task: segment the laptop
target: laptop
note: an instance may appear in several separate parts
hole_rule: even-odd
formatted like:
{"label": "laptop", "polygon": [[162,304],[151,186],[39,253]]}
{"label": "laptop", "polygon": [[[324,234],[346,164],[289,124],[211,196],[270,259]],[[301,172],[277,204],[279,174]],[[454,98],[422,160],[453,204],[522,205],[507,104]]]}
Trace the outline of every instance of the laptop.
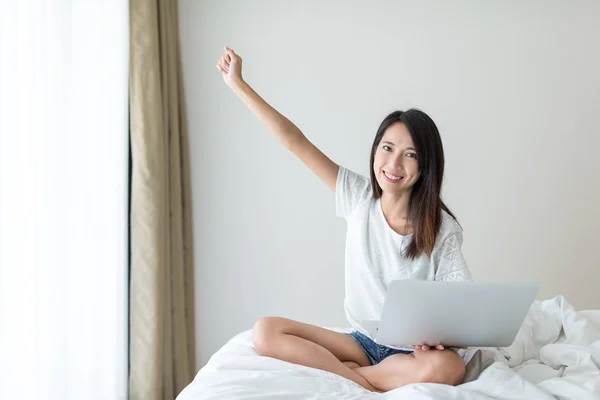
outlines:
{"label": "laptop", "polygon": [[414,345],[423,345],[435,346],[441,344],[447,347],[507,347],[512,344],[539,290],[539,285],[535,283],[495,283],[420,281],[415,280],[394,280],[389,285],[380,321],[362,321],[361,324],[378,344],[399,349],[412,349]]}

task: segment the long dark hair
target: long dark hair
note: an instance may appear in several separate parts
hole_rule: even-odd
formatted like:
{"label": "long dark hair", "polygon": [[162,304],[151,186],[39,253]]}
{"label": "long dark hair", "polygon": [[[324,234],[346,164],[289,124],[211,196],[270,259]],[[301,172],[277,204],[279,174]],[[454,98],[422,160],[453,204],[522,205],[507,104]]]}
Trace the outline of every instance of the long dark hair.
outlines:
{"label": "long dark hair", "polygon": [[442,201],[440,195],[444,172],[444,156],[442,143],[438,129],[433,120],[425,113],[417,109],[410,109],[406,111],[394,111],[383,120],[378,129],[371,149],[370,166],[370,175],[374,199],[381,198],[382,190],[377,181],[373,168],[376,151],[387,128],[395,123],[403,123],[408,130],[416,149],[420,173],[420,177],[413,186],[408,207],[408,215],[413,231],[413,236],[403,255],[413,260],[423,252],[430,258],[442,221],[442,210],[457,219]]}

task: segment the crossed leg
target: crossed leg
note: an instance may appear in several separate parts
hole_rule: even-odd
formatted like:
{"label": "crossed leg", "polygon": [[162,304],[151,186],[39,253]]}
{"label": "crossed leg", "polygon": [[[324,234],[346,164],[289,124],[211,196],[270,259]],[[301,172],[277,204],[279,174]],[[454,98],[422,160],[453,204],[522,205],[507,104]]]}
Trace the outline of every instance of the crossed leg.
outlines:
{"label": "crossed leg", "polygon": [[430,382],[454,385],[460,384],[464,378],[465,370],[463,360],[454,350],[416,350],[412,355],[399,354],[388,357],[377,365],[372,365],[363,350],[350,336],[316,326],[278,317],[266,317],[260,319],[253,328],[252,337],[257,352],[262,355],[335,373],[353,381],[371,391],[388,391],[407,384],[421,382]]}
{"label": "crossed leg", "polygon": [[417,349],[413,354],[397,354],[386,358],[378,364],[373,366],[355,368],[354,370],[365,378],[377,389],[385,392],[409,384],[426,382],[453,385],[461,384],[465,375],[465,367],[462,358],[454,351],[450,349],[442,350],[431,350],[425,351]]}
{"label": "crossed leg", "polygon": [[258,353],[262,355],[286,361],[335,373],[353,381],[371,391],[378,391],[368,381],[368,380],[343,362],[348,362],[352,365],[356,364],[361,367],[370,365],[370,361],[360,346],[348,335],[312,325],[277,317],[267,317],[259,319],[253,328],[252,335],[253,342]]}

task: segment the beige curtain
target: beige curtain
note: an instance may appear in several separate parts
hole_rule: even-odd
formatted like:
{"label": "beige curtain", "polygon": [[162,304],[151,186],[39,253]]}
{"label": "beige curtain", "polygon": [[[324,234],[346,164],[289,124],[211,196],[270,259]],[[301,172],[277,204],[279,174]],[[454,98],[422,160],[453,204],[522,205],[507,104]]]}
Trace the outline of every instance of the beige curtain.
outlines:
{"label": "beige curtain", "polygon": [[191,202],[187,132],[179,49],[177,0],[130,0],[130,121],[132,157],[132,176],[130,221],[131,231],[130,335],[129,349],[130,361],[129,395],[134,400],[173,399],[193,378],[195,371],[192,236]]}

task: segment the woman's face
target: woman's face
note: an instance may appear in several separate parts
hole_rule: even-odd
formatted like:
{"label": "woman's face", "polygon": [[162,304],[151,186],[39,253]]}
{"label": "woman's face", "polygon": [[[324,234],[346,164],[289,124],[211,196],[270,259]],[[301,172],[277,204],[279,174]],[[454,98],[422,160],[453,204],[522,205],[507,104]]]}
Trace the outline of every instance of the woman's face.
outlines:
{"label": "woman's face", "polygon": [[409,131],[403,123],[398,122],[389,126],[385,132],[376,150],[373,165],[374,174],[383,192],[394,193],[410,192],[420,176],[418,156]]}

